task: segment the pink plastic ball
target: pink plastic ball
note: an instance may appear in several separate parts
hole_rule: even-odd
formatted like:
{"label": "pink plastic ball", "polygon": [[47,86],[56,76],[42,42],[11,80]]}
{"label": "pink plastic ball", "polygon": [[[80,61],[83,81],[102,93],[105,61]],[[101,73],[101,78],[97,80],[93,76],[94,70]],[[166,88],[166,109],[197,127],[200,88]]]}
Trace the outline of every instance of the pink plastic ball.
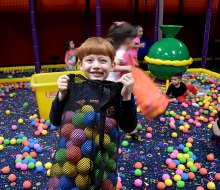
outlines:
{"label": "pink plastic ball", "polygon": [[166,179],[170,179],[170,176],[167,174],[163,174],[162,178],[165,182]]}
{"label": "pink plastic ball", "polygon": [[194,122],[193,119],[189,119],[188,122],[191,124]]}
{"label": "pink plastic ball", "polygon": [[175,149],[174,151],[173,149],[173,153],[178,154],[179,152],[179,151]]}
{"label": "pink plastic ball", "polygon": [[170,125],[171,130],[172,129],[176,129],[176,127],[173,123],[173,125]]}
{"label": "pink plastic ball", "polygon": [[21,164],[20,168],[22,169],[20,170],[27,170],[27,164]]}
{"label": "pink plastic ball", "polygon": [[149,140],[150,139],[152,138],[152,134],[151,133],[147,133],[146,136]]}
{"label": "pink plastic ball", "polygon": [[66,148],[68,148],[68,147],[73,145],[72,141],[70,140],[68,140],[66,144]]}
{"label": "pink plastic ball", "polygon": [[21,158],[22,159],[23,158],[22,154],[17,154],[16,156],[16,160],[17,158]]}
{"label": "pink plastic ball", "polygon": [[15,166],[17,169],[20,169],[22,164],[21,162],[17,162]]}
{"label": "pink plastic ball", "polygon": [[195,111],[195,115],[198,116],[201,114],[197,111],[196,113]]}
{"label": "pink plastic ball", "polygon": [[141,187],[142,185],[142,180],[138,179],[137,178],[134,182],[134,185],[137,187]]}
{"label": "pink plastic ball", "polygon": [[121,182],[121,177],[118,177],[118,182]]}
{"label": "pink plastic ball", "polygon": [[38,128],[39,132],[41,130],[43,130],[43,128],[44,127],[40,126]]}
{"label": "pink plastic ball", "polygon": [[6,95],[3,93],[0,95],[3,97]]}
{"label": "pink plastic ball", "polygon": [[12,125],[11,129],[12,127],[12,130],[17,130],[17,126],[16,125]]}
{"label": "pink plastic ball", "polygon": [[161,117],[160,120],[160,122],[165,122],[165,118],[163,117]]}
{"label": "pink plastic ball", "polygon": [[213,125],[215,122],[213,121],[209,122]]}
{"label": "pink plastic ball", "polygon": [[118,150],[118,154],[121,154],[122,153],[122,149],[120,147]]}
{"label": "pink plastic ball", "polygon": [[38,149],[36,148],[40,146],[39,144],[35,144],[34,147],[34,149]]}
{"label": "pink plastic ball", "polygon": [[172,159],[168,158],[167,157],[166,162],[167,165],[172,162]]}
{"label": "pink plastic ball", "polygon": [[176,154],[175,153],[171,153],[170,156],[170,158],[175,159],[176,158]]}
{"label": "pink plastic ball", "polygon": [[176,172],[176,174],[180,175],[184,172],[180,169],[177,169]]}
{"label": "pink plastic ball", "polygon": [[9,92],[9,89],[5,89],[5,92]]}
{"label": "pink plastic ball", "polygon": [[170,121],[173,122],[175,122],[175,119],[172,117],[170,117]]}
{"label": "pink plastic ball", "polygon": [[196,125],[197,127],[201,127],[201,123],[197,122]]}
{"label": "pink plastic ball", "polygon": [[188,108],[188,105],[186,104],[183,106],[186,108]]}
{"label": "pink plastic ball", "polygon": [[45,120],[44,119],[40,119],[40,123],[45,123]]}

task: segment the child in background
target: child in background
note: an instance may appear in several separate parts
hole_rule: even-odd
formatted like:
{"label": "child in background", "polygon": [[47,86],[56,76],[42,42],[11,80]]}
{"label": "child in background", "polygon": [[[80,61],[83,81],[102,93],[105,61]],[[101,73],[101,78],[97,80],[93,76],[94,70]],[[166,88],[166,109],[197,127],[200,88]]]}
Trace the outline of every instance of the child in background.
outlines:
{"label": "child in background", "polygon": [[212,138],[212,139],[218,141],[216,142],[220,143],[220,110],[218,113],[218,119],[217,120],[213,125],[212,130],[212,135],[213,133]]}
{"label": "child in background", "polygon": [[[51,123],[56,126],[61,125],[62,115],[66,106],[70,106],[65,103],[71,100],[69,99],[81,100],[85,100],[86,104],[91,101],[89,99],[96,100],[93,98],[98,98],[97,101],[100,99],[95,92],[94,94],[95,89],[94,89],[93,85],[89,85],[93,80],[102,82],[108,77],[109,73],[113,70],[114,66],[115,51],[112,45],[107,40],[100,38],[94,37],[86,40],[80,47],[77,51],[77,55],[79,59],[79,65],[81,69],[90,81],[86,82],[77,83],[73,88],[70,87],[70,80],[69,76],[65,75],[59,77],[58,81],[58,87],[59,91],[54,101],[53,100],[50,116]],[[134,82],[131,72],[122,76],[122,77],[117,81],[123,85],[121,92],[121,96],[113,96],[114,102],[111,99],[113,108],[117,114],[113,114],[113,117],[107,116],[116,121],[114,127],[118,132],[118,126],[126,132],[130,132],[134,130],[137,124],[137,116],[135,103],[134,98],[132,94],[132,90]],[[101,189],[100,184],[104,185],[105,181],[101,179],[103,178],[101,173],[96,179],[92,181],[96,175],[92,171],[88,175],[88,179],[82,179],[77,177],[73,179],[73,183],[77,181],[76,186],[80,189],[91,189],[88,187],[92,187],[95,189]],[[117,169],[115,164],[109,176],[113,176],[114,178],[109,177],[106,179],[108,183],[108,189],[112,190],[116,188],[117,178]],[[103,156],[99,164],[100,170],[98,171],[103,171],[108,163]],[[114,164],[117,159],[117,148],[113,157],[108,157]],[[70,97],[70,93],[69,89],[73,89],[75,93],[76,91],[75,97]],[[50,181],[47,186],[54,186],[54,181]],[[105,81],[109,86],[115,83],[109,81]],[[118,148],[118,140],[120,138],[116,138],[115,142]],[[81,173],[76,176],[81,176]],[[108,154],[104,152],[103,155]],[[90,186],[86,185],[88,182]],[[101,131],[103,129],[97,129]],[[80,188],[82,186],[85,188]],[[94,163],[94,160],[91,161]]]}
{"label": "child in background", "polygon": [[167,96],[171,95],[175,97],[178,101],[179,103],[183,103],[183,102],[190,106],[200,107],[199,106],[197,103],[193,103],[189,101],[186,100],[186,97],[194,98],[199,96],[203,96],[203,93],[201,93],[197,94],[197,90],[196,89],[192,84],[189,84],[185,85],[182,81],[181,83],[182,78],[182,74],[180,73],[174,73],[172,77],[171,78],[171,84],[168,89],[166,93]]}
{"label": "child in background", "polygon": [[76,48],[74,48],[75,46],[73,41],[71,40],[67,40],[65,44],[65,58],[66,70],[69,71],[73,71],[74,69],[74,67],[77,61],[76,52]]}
{"label": "child in background", "polygon": [[116,65],[115,66],[113,72],[110,73],[108,78],[106,79],[108,80],[116,82],[124,73],[128,73],[131,72],[132,66],[127,63],[126,62],[126,58],[125,58],[127,50],[129,49],[131,44],[132,44],[132,40],[136,37],[137,33],[135,27],[134,27],[130,24],[126,22],[122,21],[123,22],[114,22],[112,26],[110,27],[107,35],[107,39],[111,42],[116,52],[116,55],[114,61]]}
{"label": "child in background", "polygon": [[131,55],[136,62],[138,67],[138,49],[141,48],[145,47],[145,43],[141,43],[140,38],[142,37],[143,33],[143,28],[141,26],[137,25],[136,28],[137,32],[137,36],[133,39],[133,43],[131,44],[131,48],[129,49],[127,53]]}

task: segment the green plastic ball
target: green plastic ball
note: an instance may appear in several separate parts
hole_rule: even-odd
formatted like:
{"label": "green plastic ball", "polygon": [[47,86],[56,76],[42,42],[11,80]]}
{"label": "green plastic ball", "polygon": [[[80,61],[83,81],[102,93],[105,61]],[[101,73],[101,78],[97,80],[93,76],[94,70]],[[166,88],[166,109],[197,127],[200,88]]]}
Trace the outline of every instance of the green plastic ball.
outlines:
{"label": "green plastic ball", "polygon": [[72,118],[72,122],[76,127],[77,128],[85,128],[85,125],[83,121],[84,115],[83,113],[76,113]]}
{"label": "green plastic ball", "polygon": [[191,162],[194,163],[194,159],[193,158],[189,158],[188,157],[187,162]]}
{"label": "green plastic ball", "polygon": [[197,170],[196,166],[191,166],[190,169],[191,172],[197,172]]}
{"label": "green plastic ball", "polygon": [[169,114],[168,110],[167,112],[166,110],[165,115],[168,116]]}
{"label": "green plastic ball", "polygon": [[55,158],[56,162],[62,165],[67,161],[66,158],[66,149],[62,148],[58,150],[57,150],[55,154]]}
{"label": "green plastic ball", "polygon": [[179,159],[179,162],[182,164],[186,163],[186,158],[182,157]]}
{"label": "green plastic ball", "polygon": [[189,156],[193,155],[193,152],[190,151],[186,153],[190,155]]}
{"label": "green plastic ball", "polygon": [[142,125],[141,124],[137,124],[136,130],[137,129],[138,130],[142,130]]}
{"label": "green plastic ball", "polygon": [[121,146],[126,147],[130,146],[129,145],[129,142],[127,141],[122,141]]}
{"label": "green plastic ball", "polygon": [[111,159],[109,159],[109,162],[108,160],[106,170],[110,172],[113,171],[117,170],[116,169],[116,165],[117,167],[115,160]]}
{"label": "green plastic ball", "polygon": [[8,139],[6,139],[2,142],[6,145],[10,144],[10,140]]}
{"label": "green plastic ball", "polygon": [[32,162],[31,161],[28,165],[28,169],[34,169],[35,168],[35,164]]}
{"label": "green plastic ball", "polygon": [[[100,166],[102,162],[102,159],[101,152],[99,151],[96,156],[95,160],[95,164],[96,166]],[[107,163],[109,160],[109,155],[107,154],[105,154],[105,159]]]}
{"label": "green plastic ball", "polygon": [[168,147],[167,150],[167,152],[172,153],[173,151],[173,147]]}
{"label": "green plastic ball", "polygon": [[176,183],[178,188],[184,188],[185,186],[185,182],[183,181],[179,181]]}
{"label": "green plastic ball", "polygon": [[21,140],[20,138],[16,140],[17,145],[18,144],[21,144],[22,140],[22,138]]}
{"label": "green plastic ball", "polygon": [[28,107],[29,105],[29,103],[28,102],[24,102],[23,107]]}
{"label": "green plastic ball", "polygon": [[184,147],[183,152],[185,153],[189,152],[189,148],[188,147]]}
{"label": "green plastic ball", "polygon": [[113,142],[111,142],[108,146],[107,151],[110,156],[114,155],[117,151],[117,145]]}
{"label": "green plastic ball", "polygon": [[17,158],[15,161],[15,163],[22,162],[22,159],[21,158]]}
{"label": "green plastic ball", "polygon": [[27,140],[27,137],[25,136],[21,138],[23,139],[21,140]]}
{"label": "green plastic ball", "polygon": [[142,171],[140,169],[136,169],[134,172],[134,175],[138,177],[142,175]]}
{"label": "green plastic ball", "polygon": [[32,159],[33,158],[29,155],[24,158],[28,160]]}

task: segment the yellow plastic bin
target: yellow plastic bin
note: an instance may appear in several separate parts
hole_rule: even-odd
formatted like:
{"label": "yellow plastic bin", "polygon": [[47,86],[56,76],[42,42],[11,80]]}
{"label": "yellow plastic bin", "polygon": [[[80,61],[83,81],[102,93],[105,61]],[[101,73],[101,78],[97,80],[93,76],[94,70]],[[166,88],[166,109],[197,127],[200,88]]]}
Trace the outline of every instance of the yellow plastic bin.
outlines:
{"label": "yellow plastic bin", "polygon": [[59,77],[60,76],[66,74],[72,74],[70,73],[77,74],[82,74],[83,76],[83,72],[79,71],[71,71],[69,72],[60,72],[48,73],[36,74],[32,75],[31,80],[31,87],[34,87],[36,91],[36,95],[38,107],[40,115],[40,118],[47,119],[49,119],[49,115],[52,103],[57,93],[58,89],[57,84],[57,80]]}

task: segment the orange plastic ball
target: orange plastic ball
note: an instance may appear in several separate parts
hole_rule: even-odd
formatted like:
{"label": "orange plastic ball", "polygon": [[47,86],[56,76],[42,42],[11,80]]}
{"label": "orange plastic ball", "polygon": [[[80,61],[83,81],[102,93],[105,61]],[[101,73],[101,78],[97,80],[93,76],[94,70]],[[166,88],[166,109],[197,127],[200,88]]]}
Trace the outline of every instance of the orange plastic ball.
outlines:
{"label": "orange plastic ball", "polygon": [[190,115],[186,115],[185,117],[187,120],[191,118],[191,116]]}
{"label": "orange plastic ball", "polygon": [[199,112],[201,113],[204,113],[204,110],[202,109],[201,108]]}
{"label": "orange plastic ball", "polygon": [[215,179],[218,181],[220,181],[220,173],[216,173],[215,175]]}
{"label": "orange plastic ball", "polygon": [[9,167],[5,167],[1,169],[1,171],[3,174],[7,174],[10,173],[10,168]]}
{"label": "orange plastic ball", "polygon": [[206,157],[207,160],[209,161],[213,161],[214,159],[214,154],[208,154]]}
{"label": "orange plastic ball", "polygon": [[189,137],[187,140],[187,142],[193,143],[193,141],[194,141],[192,137]]}
{"label": "orange plastic ball", "polygon": [[10,174],[8,177],[8,179],[11,183],[12,182],[16,181],[16,176],[14,174]]}
{"label": "orange plastic ball", "polygon": [[176,114],[175,119],[179,120],[181,118],[179,117],[181,116],[177,115]]}
{"label": "orange plastic ball", "polygon": [[201,175],[207,175],[207,173],[208,173],[206,168],[201,168],[199,171]]}
{"label": "orange plastic ball", "polygon": [[195,174],[193,172],[189,172],[188,175],[189,180],[190,179],[194,179],[195,178]]}
{"label": "orange plastic ball", "polygon": [[195,189],[197,190],[203,190],[205,189],[201,186],[200,186]]}
{"label": "orange plastic ball", "polygon": [[188,128],[184,128],[183,131],[184,133],[188,133],[189,132]]}
{"label": "orange plastic ball", "polygon": [[122,183],[121,182],[117,182],[116,189],[122,189]]}
{"label": "orange plastic ball", "polygon": [[33,158],[36,158],[37,157],[37,153],[35,152],[30,152],[30,156]]}
{"label": "orange plastic ball", "polygon": [[28,180],[24,182],[23,185],[24,188],[27,189],[31,188],[32,185],[30,181],[28,181]]}
{"label": "orange plastic ball", "polygon": [[194,167],[195,165],[198,170],[201,168],[201,163],[194,163]]}
{"label": "orange plastic ball", "polygon": [[30,154],[28,152],[24,152],[23,155],[24,158]]}
{"label": "orange plastic ball", "polygon": [[157,185],[157,188],[160,190],[164,190],[166,187],[165,183],[161,182],[160,181]]}
{"label": "orange plastic ball", "polygon": [[136,162],[134,166],[135,169],[141,169],[142,168],[142,164],[140,162]]}
{"label": "orange plastic ball", "polygon": [[173,162],[171,162],[168,164],[168,168],[171,169],[175,169],[176,168],[176,164]]}
{"label": "orange plastic ball", "polygon": [[152,128],[151,127],[147,127],[146,131],[149,133],[151,133],[152,132]]}
{"label": "orange plastic ball", "polygon": [[1,97],[0,100],[1,103],[3,101]]}
{"label": "orange plastic ball", "polygon": [[48,126],[47,125],[43,125],[43,129],[48,129]]}
{"label": "orange plastic ball", "polygon": [[208,118],[204,118],[203,121],[204,122],[206,123],[210,120]]}
{"label": "orange plastic ball", "polygon": [[38,131],[35,131],[35,135],[38,136],[41,134],[40,131],[36,130]]}

